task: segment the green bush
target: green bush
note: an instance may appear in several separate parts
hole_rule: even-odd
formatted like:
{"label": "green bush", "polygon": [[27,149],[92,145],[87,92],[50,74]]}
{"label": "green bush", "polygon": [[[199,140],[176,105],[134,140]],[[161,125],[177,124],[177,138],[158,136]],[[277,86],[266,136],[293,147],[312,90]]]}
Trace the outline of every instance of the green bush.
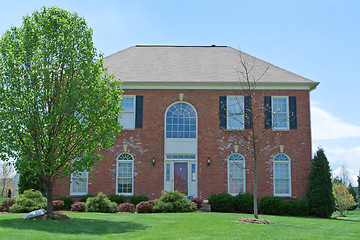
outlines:
{"label": "green bush", "polygon": [[190,212],[195,211],[196,207],[195,206],[191,200],[187,199],[185,195],[177,191],[165,191],[164,189],[162,196],[154,201],[153,211],[156,212]]}
{"label": "green bush", "polygon": [[86,195],[82,195],[80,199],[79,198],[78,202],[84,202],[85,203],[86,202],[88,198],[93,197],[95,197],[95,195],[89,194],[84,194]]}
{"label": "green bush", "polygon": [[248,193],[242,194],[240,193],[233,198],[235,210],[244,213],[253,213],[254,211],[254,209],[253,194]]}
{"label": "green bush", "polygon": [[281,197],[273,196],[264,196],[261,200],[261,205],[260,203],[261,211],[263,214],[278,215],[284,215],[285,211],[285,205],[283,200]]}
{"label": "green bush", "polygon": [[150,199],[147,196],[143,195],[136,195],[132,197],[131,197],[129,201],[130,203],[134,204],[135,207],[138,203],[139,203],[143,201],[147,201]]}
{"label": "green bush", "polygon": [[286,213],[292,216],[309,216],[309,210],[310,210],[308,202],[304,200],[292,200],[285,202],[285,213]]}
{"label": "green bush", "polygon": [[22,212],[30,212],[34,210],[45,209],[47,206],[47,199],[40,193],[42,192],[35,190],[31,189],[29,190],[25,190],[23,194],[20,194],[16,201],[16,203],[9,209],[10,211],[15,213]]}
{"label": "green bush", "polygon": [[227,193],[223,193],[219,194],[211,194],[209,198],[208,199],[211,206],[211,211],[216,212],[233,212],[235,211],[234,206],[234,197]]}
{"label": "green bush", "polygon": [[332,189],[331,174],[331,170],[326,156],[323,149],[319,148],[313,158],[312,161],[311,171],[309,175],[309,179],[308,190],[306,196],[306,200],[308,201],[310,208],[310,214],[314,216],[323,217],[329,218],[335,210],[335,201]]}
{"label": "green bush", "polygon": [[89,197],[86,201],[85,206],[85,211],[90,212],[96,212],[113,213],[117,212],[117,208],[118,206],[115,202],[111,202],[102,192],[99,192],[97,196],[93,197]]}
{"label": "green bush", "polygon": [[119,205],[122,203],[125,203],[126,201],[125,197],[122,195],[121,195],[112,194],[108,196],[108,199],[112,202],[118,203],[116,204]]}
{"label": "green bush", "polygon": [[130,203],[123,203],[118,206],[118,211],[121,212],[126,212],[133,213],[135,212],[135,208],[134,204]]}
{"label": "green bush", "polygon": [[74,202],[73,198],[66,196],[61,196],[54,199],[55,200],[60,200],[64,202],[64,206],[60,209],[70,210],[71,208],[71,206]]}

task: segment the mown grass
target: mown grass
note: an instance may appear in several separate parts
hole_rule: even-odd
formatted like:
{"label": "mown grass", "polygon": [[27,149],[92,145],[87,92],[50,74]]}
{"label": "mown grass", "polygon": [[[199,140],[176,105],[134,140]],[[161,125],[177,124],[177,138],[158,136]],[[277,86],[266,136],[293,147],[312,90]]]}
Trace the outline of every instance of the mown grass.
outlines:
{"label": "mown grass", "polygon": [[94,213],[66,213],[72,220],[56,221],[22,220],[24,214],[0,214],[0,239],[118,239],[312,239],[360,239],[360,210],[350,212],[348,218],[334,219],[327,219],[303,217],[273,216],[263,215],[259,217],[273,221],[275,225],[261,225],[235,222],[238,218],[253,217],[247,214],[221,213],[184,213],[152,214],[116,214]]}

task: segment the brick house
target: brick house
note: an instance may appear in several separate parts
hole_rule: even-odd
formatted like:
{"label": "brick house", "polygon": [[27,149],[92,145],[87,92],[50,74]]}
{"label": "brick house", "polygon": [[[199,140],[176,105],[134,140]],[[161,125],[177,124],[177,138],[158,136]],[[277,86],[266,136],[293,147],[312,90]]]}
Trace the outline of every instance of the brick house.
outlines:
{"label": "brick house", "polygon": [[[206,47],[158,46],[134,46],[106,57],[105,64],[110,72],[123,81],[124,96],[121,103],[124,108],[124,114],[117,119],[124,128],[116,139],[114,146],[101,152],[105,159],[94,165],[91,172],[85,172],[67,179],[57,181],[54,187],[54,196],[65,195],[77,196],[88,193],[97,194],[100,190],[106,194],[145,195],[152,199],[158,198],[163,190],[178,190],[187,194],[204,199],[213,193],[227,192],[234,195],[243,192],[252,192],[253,184],[253,159],[249,147],[238,135],[249,130],[243,115],[235,114],[245,108],[248,103],[247,93],[241,86],[234,66],[240,66],[240,52],[234,48],[213,46]],[[262,120],[255,123],[257,129],[270,128],[264,139],[258,161],[258,194],[260,198],[266,195],[274,195],[297,199],[305,199],[311,165],[311,139],[309,93],[319,84],[241,52],[241,54],[251,61],[255,63],[254,74],[261,75],[268,66],[269,68],[257,84],[255,101],[262,107],[277,109],[277,115],[263,111]]]}

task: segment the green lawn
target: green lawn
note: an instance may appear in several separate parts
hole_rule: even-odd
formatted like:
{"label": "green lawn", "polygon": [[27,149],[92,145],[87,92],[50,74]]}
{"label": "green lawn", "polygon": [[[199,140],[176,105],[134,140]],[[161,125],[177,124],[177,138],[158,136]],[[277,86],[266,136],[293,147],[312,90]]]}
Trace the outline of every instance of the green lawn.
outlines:
{"label": "green lawn", "polygon": [[360,210],[350,212],[349,217],[338,219],[328,219],[293,217],[260,215],[260,217],[273,221],[276,225],[261,225],[235,222],[238,218],[251,217],[251,215],[244,214],[222,213],[203,213],[143,214],[116,214],[94,213],[66,213],[72,220],[56,221],[22,220],[24,214],[0,214],[0,239],[44,239],[48,240],[53,239],[312,239],[360,239]]}

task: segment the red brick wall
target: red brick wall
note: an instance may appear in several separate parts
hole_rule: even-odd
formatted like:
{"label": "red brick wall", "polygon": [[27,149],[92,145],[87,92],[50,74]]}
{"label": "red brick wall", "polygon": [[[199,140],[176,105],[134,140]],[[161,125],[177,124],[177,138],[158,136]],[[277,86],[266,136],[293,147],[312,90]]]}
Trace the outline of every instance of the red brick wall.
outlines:
{"label": "red brick wall", "polygon": [[[106,158],[101,162],[94,165],[93,170],[89,175],[91,179],[88,189],[89,194],[97,194],[100,190],[106,194],[114,194],[116,190],[116,159],[123,150],[123,144],[128,144],[128,152],[134,156],[134,195],[146,195],[152,199],[160,196],[164,186],[164,118],[165,112],[169,105],[179,100],[179,93],[184,93],[184,101],[188,102],[194,106],[198,115],[198,196],[205,199],[212,193],[228,192],[227,179],[227,164],[226,160],[230,154],[234,152],[234,145],[239,145],[239,152],[245,157],[246,167],[246,192],[252,192],[253,184],[253,166],[252,153],[247,150],[249,146],[243,141],[241,135],[248,133],[247,130],[241,132],[224,130],[219,127],[219,96],[234,95],[246,95],[242,91],[236,90],[126,90],[125,95],[138,95],[143,96],[143,128],[134,130],[123,130],[117,138],[113,147],[100,153]],[[299,199],[304,199],[307,190],[308,176],[311,166],[311,142],[309,100],[309,92],[305,90],[256,90],[255,99],[259,106],[254,106],[255,110],[263,103],[263,97],[281,95],[297,97],[297,129],[292,129],[288,131],[268,131],[260,144],[262,150],[258,155],[258,192],[259,198],[266,195],[273,195],[273,167],[272,158],[281,151],[279,145],[284,145],[284,151],[291,159],[291,175],[292,197]],[[58,180],[54,187],[54,196],[69,195],[70,189],[69,179]],[[264,119],[262,115],[255,123],[256,129],[264,130]],[[154,156],[157,165],[153,166],[151,161]],[[207,165],[208,156],[211,160],[211,165]],[[259,110],[259,114],[263,115],[263,110]]]}

